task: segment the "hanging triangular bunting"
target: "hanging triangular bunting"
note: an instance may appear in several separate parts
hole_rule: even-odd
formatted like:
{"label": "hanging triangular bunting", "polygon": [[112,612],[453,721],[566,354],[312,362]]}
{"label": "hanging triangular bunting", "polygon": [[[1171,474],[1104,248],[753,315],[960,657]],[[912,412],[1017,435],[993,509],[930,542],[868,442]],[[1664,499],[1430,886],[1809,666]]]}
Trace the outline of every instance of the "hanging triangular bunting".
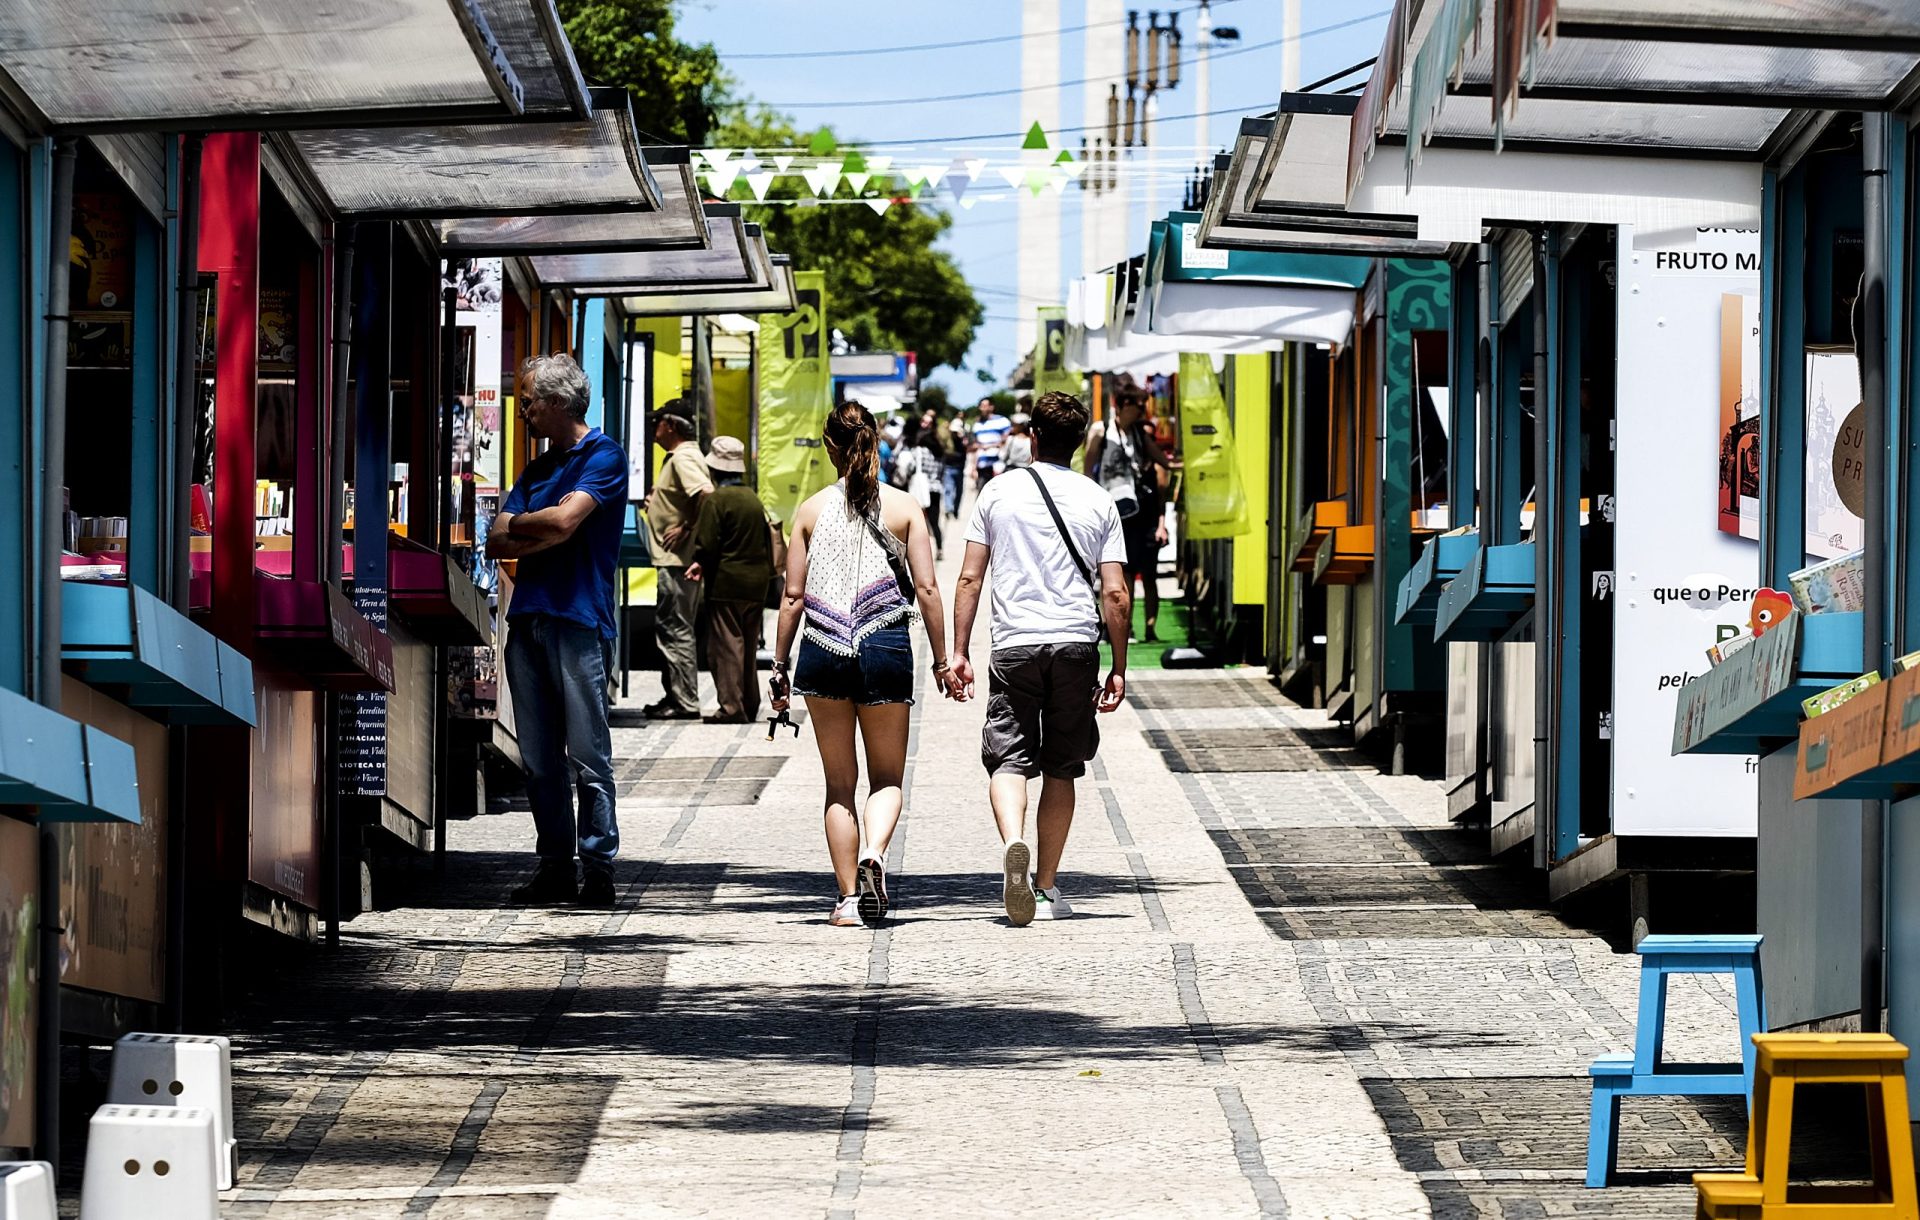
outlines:
{"label": "hanging triangular bunting", "polygon": [[802,172],[802,176],[816,196],[824,197],[831,193],[839,180],[841,169],[837,162],[825,162]]}
{"label": "hanging triangular bunting", "polygon": [[1087,163],[1071,159],[1063,152],[1060,159],[1055,162],[1054,168],[1071,179],[1078,180],[1083,174],[1087,167]]}
{"label": "hanging triangular bunting", "polygon": [[764,203],[768,191],[776,175],[770,171],[762,171],[745,175],[745,179],[756,200]]}
{"label": "hanging triangular bunting", "polygon": [[867,158],[867,168],[871,171],[877,173],[885,172],[893,165],[894,159],[890,156],[876,156]]}
{"label": "hanging triangular bunting", "polygon": [[1027,174],[1026,170],[1022,167],[1016,165],[999,167],[997,171],[1009,187],[1018,188],[1026,178]]}
{"label": "hanging triangular bunting", "polygon": [[730,191],[734,182],[740,173],[740,165],[730,164],[710,172],[706,177],[709,191],[717,199],[725,199]]}
{"label": "hanging triangular bunting", "polygon": [[925,187],[924,183],[916,182],[910,182],[907,186],[906,191],[907,197],[912,200],[918,200]]}
{"label": "hanging triangular bunting", "polygon": [[963,198],[970,184],[970,180],[963,171],[949,173],[944,181],[944,185],[950,197],[957,203],[963,202]]}
{"label": "hanging triangular bunting", "polygon": [[938,166],[924,166],[914,171],[915,175],[920,177],[921,181],[929,185],[937,184],[945,170]]}
{"label": "hanging triangular bunting", "polygon": [[742,153],[738,164],[741,173],[746,174],[757,172],[761,166],[760,160],[750,148]]}
{"label": "hanging triangular bunting", "polygon": [[958,200],[959,206],[964,210],[970,210],[974,207],[976,200],[970,197]]}
{"label": "hanging triangular bunting", "polygon": [[784,174],[788,172],[795,159],[793,153],[774,156],[773,160],[777,174]]}
{"label": "hanging triangular bunting", "polygon": [[978,180],[987,167],[986,158],[966,158],[961,163],[972,180]]}
{"label": "hanging triangular bunting", "polygon": [[861,192],[872,178],[871,174],[864,172],[851,172],[846,174],[846,180],[853,191],[857,193]]}
{"label": "hanging triangular bunting", "polygon": [[1037,197],[1046,187],[1051,175],[1044,171],[1029,171],[1025,176],[1025,186],[1032,195]]}
{"label": "hanging triangular bunting", "polygon": [[836,150],[836,143],[829,129],[824,126],[812,134],[809,140],[809,151],[818,156],[829,156]]}
{"label": "hanging triangular bunting", "polygon": [[701,155],[713,169],[718,169],[726,165],[733,154],[732,150],[722,149],[701,149]]}
{"label": "hanging triangular bunting", "polygon": [[1056,173],[1049,176],[1047,185],[1057,194],[1063,194],[1071,180],[1067,176]]}
{"label": "hanging triangular bunting", "polygon": [[883,197],[863,200],[877,215],[884,214],[892,205],[892,199]]}
{"label": "hanging triangular bunting", "polygon": [[868,166],[863,154],[856,149],[848,154],[844,161],[843,172],[850,174],[867,172]]}
{"label": "hanging triangular bunting", "polygon": [[1023,150],[1046,150],[1049,146],[1044,130],[1040,122],[1036,120],[1029,130],[1022,145]]}

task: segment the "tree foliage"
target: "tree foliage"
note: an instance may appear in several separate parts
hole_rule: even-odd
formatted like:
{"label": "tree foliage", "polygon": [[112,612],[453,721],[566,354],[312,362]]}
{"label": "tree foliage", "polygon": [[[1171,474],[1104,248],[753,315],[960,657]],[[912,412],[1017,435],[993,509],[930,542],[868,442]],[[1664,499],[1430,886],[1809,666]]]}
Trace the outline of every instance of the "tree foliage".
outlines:
{"label": "tree foliage", "polygon": [[674,0],[558,0],[557,6],[580,67],[590,84],[625,87],[631,96],[636,122],[647,138],[660,143],[706,145],[712,130],[715,110],[726,101],[729,82],[712,44],[688,44],[675,37]]}
{"label": "tree foliage", "polygon": [[[941,365],[961,366],[985,312],[952,256],[935,245],[954,222],[944,210],[916,202],[898,202],[881,214],[851,201],[861,198],[842,180],[831,198],[848,202],[806,206],[812,192],[793,177],[782,177],[768,190],[768,197],[803,201],[802,205],[757,206],[744,182],[736,182],[730,197],[743,203],[748,217],[763,225],[770,249],[792,255],[796,268],[825,271],[830,322],[859,350],[913,350],[923,375]],[[715,137],[720,145],[766,152],[804,148],[810,136],[796,130],[786,117],[763,107],[732,106]],[[865,197],[880,197],[881,188],[869,184]],[[888,196],[892,197],[892,180],[881,176]]]}

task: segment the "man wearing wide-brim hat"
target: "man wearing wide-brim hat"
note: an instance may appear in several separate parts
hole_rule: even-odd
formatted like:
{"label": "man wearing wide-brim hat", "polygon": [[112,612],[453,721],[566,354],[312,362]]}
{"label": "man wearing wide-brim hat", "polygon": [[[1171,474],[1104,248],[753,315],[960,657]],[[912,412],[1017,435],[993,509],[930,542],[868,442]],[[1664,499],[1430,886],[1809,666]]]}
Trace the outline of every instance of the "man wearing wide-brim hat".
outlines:
{"label": "man wearing wide-brim hat", "polygon": [[702,583],[707,611],[706,648],[719,706],[716,714],[704,717],[710,723],[746,724],[758,718],[760,699],[756,671],[763,615],[775,569],[775,526],[757,495],[745,485],[745,446],[732,436],[716,436],[705,461],[716,490],[703,499],[695,532],[694,561],[685,571],[689,579]]}

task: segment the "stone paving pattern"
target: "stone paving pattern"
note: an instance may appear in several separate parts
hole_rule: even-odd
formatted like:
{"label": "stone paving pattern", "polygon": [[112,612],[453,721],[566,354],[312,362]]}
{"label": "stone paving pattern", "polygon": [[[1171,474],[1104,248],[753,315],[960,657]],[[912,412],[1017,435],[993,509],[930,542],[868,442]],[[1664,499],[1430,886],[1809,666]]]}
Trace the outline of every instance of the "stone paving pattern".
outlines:
{"label": "stone paving pattern", "polygon": [[[1317,713],[1288,705],[1258,673],[1141,676],[1128,706],[1102,721],[1106,748],[1082,790],[1065,882],[1075,919],[1013,930],[998,907],[997,849],[976,750],[982,706],[922,700],[916,709],[908,812],[891,854],[898,918],[879,930],[832,928],[813,741],[702,723],[617,729],[623,847],[616,912],[511,910],[502,898],[529,871],[532,830],[525,812],[453,824],[444,878],[422,874],[387,908],[349,923],[340,948],[266,980],[233,1029],[242,1179],[222,1204],[229,1218],[969,1215],[1401,1217],[1687,1216],[1687,1172],[1739,1163],[1745,1115],[1723,1099],[1630,1099],[1621,1124],[1623,1187],[1583,1189],[1589,1059],[1631,1047],[1636,962],[1545,911],[1535,880],[1487,863],[1481,838],[1449,825],[1436,782],[1379,775]],[[1735,1052],[1731,993],[1715,979],[1676,982],[1668,1040],[1676,1059],[1723,1058]]]}

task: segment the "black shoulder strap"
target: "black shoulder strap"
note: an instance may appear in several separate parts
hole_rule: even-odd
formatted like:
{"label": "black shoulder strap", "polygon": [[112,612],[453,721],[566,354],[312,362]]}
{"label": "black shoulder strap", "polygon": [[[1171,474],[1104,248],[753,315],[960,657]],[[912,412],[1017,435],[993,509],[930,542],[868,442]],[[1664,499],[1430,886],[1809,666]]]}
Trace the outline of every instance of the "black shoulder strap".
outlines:
{"label": "black shoulder strap", "polygon": [[1039,471],[1034,465],[1022,468],[1032,475],[1060,536],[1076,568],[1097,594],[1099,585],[1092,571],[1079,553],[1066,524]]}

